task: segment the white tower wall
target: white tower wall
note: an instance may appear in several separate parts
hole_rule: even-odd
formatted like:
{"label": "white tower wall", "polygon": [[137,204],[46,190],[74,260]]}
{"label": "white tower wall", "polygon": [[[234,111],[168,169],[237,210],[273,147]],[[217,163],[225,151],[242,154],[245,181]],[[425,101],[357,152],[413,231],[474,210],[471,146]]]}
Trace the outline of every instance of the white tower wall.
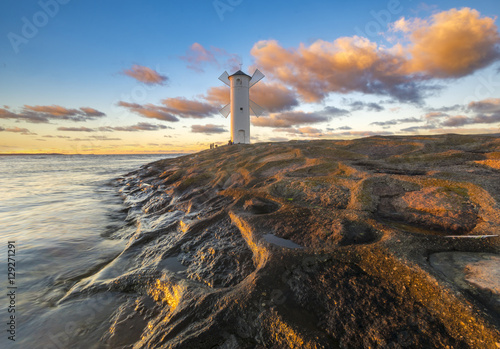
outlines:
{"label": "white tower wall", "polygon": [[246,75],[234,75],[229,77],[230,83],[230,98],[231,104],[230,108],[231,118],[231,141],[235,144],[241,143],[250,144],[250,116],[249,93],[249,84],[251,77]]}

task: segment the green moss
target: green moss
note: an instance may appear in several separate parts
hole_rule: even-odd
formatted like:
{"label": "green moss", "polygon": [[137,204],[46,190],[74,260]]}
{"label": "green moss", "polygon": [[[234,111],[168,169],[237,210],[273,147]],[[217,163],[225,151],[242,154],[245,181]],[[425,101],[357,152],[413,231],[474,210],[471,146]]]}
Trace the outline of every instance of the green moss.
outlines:
{"label": "green moss", "polygon": [[299,184],[292,182],[285,181],[281,181],[272,185],[269,190],[270,194],[274,196],[284,198],[289,201],[299,201],[303,199],[304,195],[303,191],[301,189]]}
{"label": "green moss", "polygon": [[306,162],[304,158],[293,158],[295,159],[281,160],[277,161],[273,161],[265,163],[259,167],[255,166],[255,163],[248,165],[244,168],[250,171],[252,170],[252,167],[258,167],[255,171],[254,175],[260,175],[265,172],[274,169],[278,171],[286,168],[293,165],[302,165]]}
{"label": "green moss", "polygon": [[176,182],[185,175],[186,171],[184,170],[177,170],[166,178],[164,181],[165,184],[172,184]]}
{"label": "green moss", "polygon": [[338,170],[339,166],[337,162],[328,162],[330,163],[325,163],[317,165],[307,167],[303,168],[287,173],[287,176],[292,177],[296,177],[319,176],[326,176]]}
{"label": "green moss", "polygon": [[469,197],[468,192],[469,191],[465,188],[454,186],[446,186],[438,190],[440,192],[444,192],[444,193],[448,192],[452,192],[462,197],[467,198]]}

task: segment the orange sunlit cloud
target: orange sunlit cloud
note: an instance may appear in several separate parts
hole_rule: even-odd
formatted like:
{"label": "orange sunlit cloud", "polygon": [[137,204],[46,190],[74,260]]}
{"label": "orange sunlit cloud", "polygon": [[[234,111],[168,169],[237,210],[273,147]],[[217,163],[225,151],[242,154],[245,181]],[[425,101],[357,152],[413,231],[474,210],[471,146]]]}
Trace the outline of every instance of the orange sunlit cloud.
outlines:
{"label": "orange sunlit cloud", "polygon": [[253,117],[251,120],[252,125],[257,126],[267,127],[288,128],[296,125],[316,123],[324,122],[329,120],[329,116],[320,113],[314,112],[293,111],[289,112],[285,112],[278,114],[272,114],[268,117],[259,117],[261,118]]}
{"label": "orange sunlit cloud", "polygon": [[168,81],[168,77],[165,76],[150,68],[143,66],[135,64],[129,69],[123,71],[123,75],[124,74],[135,79],[140,82],[151,85],[158,84],[162,85]]}
{"label": "orange sunlit cloud", "polygon": [[454,9],[434,14],[429,21],[420,20],[414,24],[410,36],[411,44],[408,50],[412,57],[408,63],[410,72],[424,73],[434,77],[447,78],[453,78],[467,75],[478,69],[488,65],[499,57],[497,45],[500,41],[494,18],[485,17],[481,18],[478,11],[468,8],[464,8],[460,10]]}
{"label": "orange sunlit cloud", "polygon": [[177,117],[164,108],[165,107],[150,104],[144,105],[139,104],[135,103],[130,103],[122,101],[119,101],[117,105],[126,108],[130,111],[141,116],[148,118],[152,118],[165,121],[174,122],[180,121]]}
{"label": "orange sunlit cloud", "polygon": [[18,121],[23,121],[33,123],[48,123],[52,120],[59,120],[82,121],[92,120],[98,118],[105,117],[106,114],[95,109],[87,107],[82,107],[78,109],[71,109],[56,105],[46,106],[34,106],[24,105],[19,112],[13,111],[9,108],[0,108],[0,119],[10,119]]}
{"label": "orange sunlit cloud", "polygon": [[149,104],[143,105],[135,103],[131,103],[120,101],[117,105],[125,108],[134,113],[147,118],[152,118],[165,121],[175,122],[179,121],[179,118],[190,118],[199,119],[209,117],[218,112],[218,108],[211,104],[202,102],[201,101],[191,100],[181,97],[174,98],[166,98],[161,101],[162,105]]}
{"label": "orange sunlit cloud", "polygon": [[307,137],[320,137],[323,135],[323,131],[321,129],[315,128],[308,126],[304,127],[298,128],[287,128],[275,129],[272,131],[277,132],[282,132],[286,133],[290,135],[299,135]]}
{"label": "orange sunlit cloud", "polygon": [[187,68],[199,72],[204,72],[203,66],[208,65],[212,65],[218,68],[224,67],[232,71],[238,69],[238,65],[241,61],[240,57],[235,54],[231,54],[220,48],[214,47],[207,49],[198,43],[194,43],[186,53],[186,55],[179,58],[188,63]]}
{"label": "orange sunlit cloud", "polygon": [[491,98],[480,101],[474,102],[470,102],[467,108],[476,112],[487,113],[500,113],[500,98]]}
{"label": "orange sunlit cloud", "polygon": [[161,101],[171,113],[183,118],[203,118],[208,117],[218,112],[218,109],[214,106],[210,104],[194,100],[190,100],[182,97],[178,97],[174,98],[167,98]]}
{"label": "orange sunlit cloud", "polygon": [[[299,105],[298,97],[296,93],[280,83],[276,82],[267,83],[262,82],[250,88],[250,98],[259,105],[269,112],[277,112],[289,110]],[[218,106],[219,108],[229,103],[229,88],[225,86],[211,87],[203,98],[205,99],[210,103]]]}
{"label": "orange sunlit cloud", "polygon": [[16,127],[12,128],[8,128],[0,127],[0,132],[3,131],[8,132],[19,133],[23,135],[36,135],[36,133],[31,132],[28,130],[29,129]]}
{"label": "orange sunlit cloud", "polygon": [[284,48],[275,40],[263,40],[255,44],[251,51],[256,60],[256,64],[277,80],[296,89],[300,96],[307,102],[319,102],[332,92],[347,93],[356,91],[371,94],[387,95],[401,101],[412,102],[421,102],[425,88],[419,82],[437,78],[457,78],[471,73],[494,62],[499,56],[498,45],[500,41],[493,18],[485,17],[481,18],[477,11],[466,8],[459,10],[454,9],[433,15],[430,20],[397,21],[392,27],[392,31],[402,31],[410,42],[406,47],[399,43],[388,49],[361,37],[343,37],[330,42],[318,40],[309,46],[302,44],[297,48]]}
{"label": "orange sunlit cloud", "polygon": [[191,128],[191,132],[195,133],[214,134],[222,133],[227,132],[227,131],[228,130],[224,129],[224,125],[218,125],[208,124],[206,125],[192,125]]}

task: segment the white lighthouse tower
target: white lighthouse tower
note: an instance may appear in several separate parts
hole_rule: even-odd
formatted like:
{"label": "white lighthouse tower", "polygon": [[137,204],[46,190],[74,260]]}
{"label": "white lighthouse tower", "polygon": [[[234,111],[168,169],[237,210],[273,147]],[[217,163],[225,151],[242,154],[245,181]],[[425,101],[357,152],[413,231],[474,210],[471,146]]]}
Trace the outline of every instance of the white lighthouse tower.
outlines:
{"label": "white lighthouse tower", "polygon": [[231,141],[236,144],[241,143],[250,144],[250,109],[257,116],[262,115],[263,109],[254,102],[249,99],[249,89],[265,76],[257,69],[251,77],[240,70],[229,76],[226,71],[218,78],[230,87],[230,103],[220,110],[221,114],[226,118],[231,113]]}

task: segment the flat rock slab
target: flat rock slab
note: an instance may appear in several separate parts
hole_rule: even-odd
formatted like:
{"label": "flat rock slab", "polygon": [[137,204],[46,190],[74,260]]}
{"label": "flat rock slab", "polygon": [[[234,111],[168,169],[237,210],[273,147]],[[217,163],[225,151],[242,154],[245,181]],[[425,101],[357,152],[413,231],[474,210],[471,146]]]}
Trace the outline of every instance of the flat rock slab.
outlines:
{"label": "flat rock slab", "polygon": [[478,295],[480,299],[495,309],[495,311],[500,312],[500,256],[495,254],[483,253],[461,252],[443,252],[433,254],[429,257],[430,265],[443,274],[451,281],[463,289]]}

